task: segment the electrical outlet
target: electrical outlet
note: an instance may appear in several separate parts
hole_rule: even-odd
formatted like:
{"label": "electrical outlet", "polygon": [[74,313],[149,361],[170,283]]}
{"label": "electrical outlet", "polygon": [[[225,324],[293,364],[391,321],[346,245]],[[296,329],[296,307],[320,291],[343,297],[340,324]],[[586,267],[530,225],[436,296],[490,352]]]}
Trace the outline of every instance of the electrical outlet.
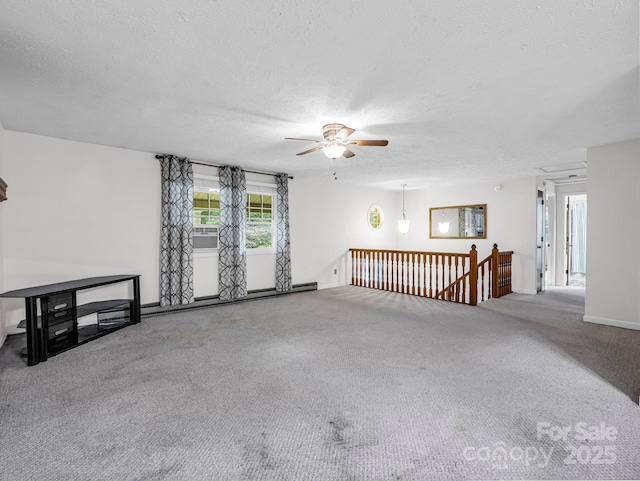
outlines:
{"label": "electrical outlet", "polygon": [[338,269],[334,268],[333,270],[333,274],[336,275],[337,275],[338,271]]}

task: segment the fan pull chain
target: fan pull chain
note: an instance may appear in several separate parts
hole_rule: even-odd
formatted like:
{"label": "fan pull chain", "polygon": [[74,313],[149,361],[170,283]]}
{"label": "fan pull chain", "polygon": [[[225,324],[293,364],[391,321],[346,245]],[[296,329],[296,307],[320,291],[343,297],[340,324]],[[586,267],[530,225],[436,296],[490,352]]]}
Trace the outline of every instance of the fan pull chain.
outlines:
{"label": "fan pull chain", "polygon": [[334,168],[333,177],[334,175],[334,180],[338,180],[337,171],[337,162],[335,158],[333,160]]}

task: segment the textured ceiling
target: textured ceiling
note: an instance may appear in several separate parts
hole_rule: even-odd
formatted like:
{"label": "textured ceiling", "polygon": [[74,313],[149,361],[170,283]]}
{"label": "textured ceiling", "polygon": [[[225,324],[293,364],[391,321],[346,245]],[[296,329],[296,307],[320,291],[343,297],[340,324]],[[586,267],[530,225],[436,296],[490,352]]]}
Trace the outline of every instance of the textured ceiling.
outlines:
{"label": "textured ceiling", "polygon": [[233,164],[252,169],[331,178],[332,164],[320,151],[301,157],[294,155],[313,144],[284,140],[284,136],[320,138],[324,123],[340,122],[356,129],[353,139],[389,139],[389,147],[355,147],[356,158],[338,160],[338,175],[342,181],[393,189],[422,187],[434,182],[505,179],[517,175],[536,175],[536,167],[585,161],[587,147],[640,136],[638,2],[629,0],[466,1],[294,0],[243,2],[235,0],[0,0],[0,120],[6,129],[145,151],[173,153],[204,161]]}

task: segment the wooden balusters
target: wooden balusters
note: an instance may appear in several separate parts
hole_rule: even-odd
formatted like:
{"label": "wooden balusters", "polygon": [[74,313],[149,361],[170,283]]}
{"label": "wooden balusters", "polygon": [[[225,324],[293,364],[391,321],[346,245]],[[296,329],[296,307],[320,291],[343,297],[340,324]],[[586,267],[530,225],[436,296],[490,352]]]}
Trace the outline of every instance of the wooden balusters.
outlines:
{"label": "wooden balusters", "polygon": [[428,253],[429,263],[429,293],[427,297],[432,298],[430,297],[434,297],[433,294],[433,268],[432,255]]}
{"label": "wooden balusters", "polygon": [[393,289],[391,289],[395,292],[399,292],[399,277],[398,275],[400,266],[399,265],[399,254],[398,252],[394,252],[393,269],[394,282],[393,283]]}
{"label": "wooden balusters", "polygon": [[401,268],[400,279],[399,292],[405,293],[404,292],[405,285],[404,281],[405,275],[404,269],[405,265],[405,253],[401,251],[400,256],[400,264]]}
{"label": "wooden balusters", "polygon": [[507,252],[502,252],[498,253],[498,266],[499,270],[498,279],[498,293],[497,298],[512,292],[511,287],[511,268],[513,251],[509,251]]}
{"label": "wooden balusters", "polygon": [[486,284],[485,276],[485,272],[490,279],[491,265],[491,256],[489,256],[480,262],[478,266],[479,274],[480,294],[481,292],[480,303],[490,298],[491,292],[489,283],[487,290],[487,296],[485,300],[485,282]]}
{"label": "wooden balusters", "polygon": [[511,276],[512,252],[499,252],[495,243],[491,255],[478,263],[476,245],[472,246],[469,253],[453,253],[364,249],[351,249],[351,285],[440,299],[473,305],[493,297],[498,297],[511,293]]}
{"label": "wooden balusters", "polygon": [[411,256],[411,294],[414,295],[416,294],[416,253],[412,251]]}

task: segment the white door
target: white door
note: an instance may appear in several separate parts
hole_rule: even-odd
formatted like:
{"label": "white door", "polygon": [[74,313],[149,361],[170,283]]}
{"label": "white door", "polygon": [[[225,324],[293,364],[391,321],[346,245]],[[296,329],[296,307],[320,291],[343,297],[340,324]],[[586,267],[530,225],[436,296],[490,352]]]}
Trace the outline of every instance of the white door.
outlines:
{"label": "white door", "polygon": [[536,243],[537,247],[536,252],[536,288],[537,292],[543,291],[544,287],[544,236],[545,216],[544,195],[544,191],[538,189],[537,198],[537,220],[536,237],[537,235]]}

